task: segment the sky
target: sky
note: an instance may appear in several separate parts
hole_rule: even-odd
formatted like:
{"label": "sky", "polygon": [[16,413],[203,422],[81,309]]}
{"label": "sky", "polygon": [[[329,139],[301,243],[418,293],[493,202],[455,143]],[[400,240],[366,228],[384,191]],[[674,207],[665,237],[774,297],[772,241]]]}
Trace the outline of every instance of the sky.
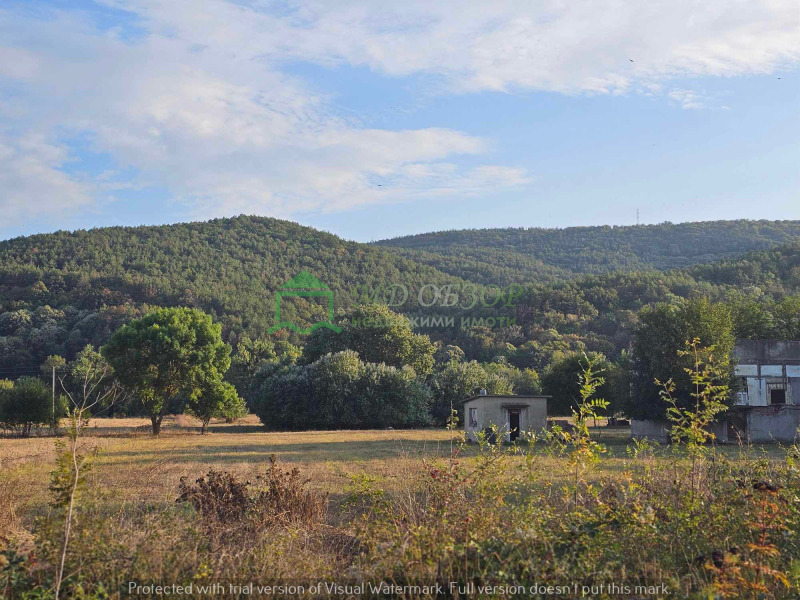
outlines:
{"label": "sky", "polygon": [[0,2],[0,239],[63,229],[169,223],[250,214],[289,219],[361,242],[443,229],[633,224],[650,223],[730,219],[800,219],[800,6],[796,0],[657,0],[383,1],[71,0]]}

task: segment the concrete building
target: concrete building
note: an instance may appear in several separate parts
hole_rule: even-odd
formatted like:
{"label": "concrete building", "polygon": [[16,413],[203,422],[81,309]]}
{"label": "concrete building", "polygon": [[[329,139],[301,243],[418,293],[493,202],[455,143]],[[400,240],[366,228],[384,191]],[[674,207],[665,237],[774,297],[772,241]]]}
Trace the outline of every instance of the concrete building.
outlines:
{"label": "concrete building", "polygon": [[733,355],[736,365],[736,374],[740,379],[741,390],[738,394],[735,405],[727,415],[728,433],[729,439],[738,437],[751,442],[778,441],[794,441],[800,423],[800,341],[758,340],[738,340]]}
{"label": "concrete building", "polygon": [[[790,442],[794,440],[800,426],[800,341],[758,340],[737,340],[733,355],[736,376],[740,378],[740,388],[734,406],[711,427],[719,443],[734,442],[740,440],[747,442]],[[633,420],[631,426],[632,437],[644,437],[665,442],[669,440],[669,422],[656,420],[641,421]]]}
{"label": "concrete building", "polygon": [[[645,438],[662,443],[668,443],[670,440],[670,423],[665,420],[631,420],[631,436],[635,438]],[[710,431],[715,434],[715,441],[719,443],[727,443],[729,440],[729,427],[726,417],[719,422],[715,423],[710,427]]]}
{"label": "concrete building", "polygon": [[523,431],[534,431],[539,432],[547,427],[547,400],[550,396],[488,395],[484,392],[464,401],[465,429],[468,441],[477,441],[476,434],[495,425],[501,430],[505,441],[515,441]]}

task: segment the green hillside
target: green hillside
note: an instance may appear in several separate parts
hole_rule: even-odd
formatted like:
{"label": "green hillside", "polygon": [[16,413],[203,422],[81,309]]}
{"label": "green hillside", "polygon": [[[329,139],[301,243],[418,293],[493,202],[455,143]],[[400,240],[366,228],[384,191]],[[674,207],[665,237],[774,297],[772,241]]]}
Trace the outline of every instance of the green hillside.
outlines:
{"label": "green hillside", "polygon": [[[70,355],[87,343],[101,344],[117,326],[150,306],[195,306],[221,320],[226,338],[234,343],[240,334],[263,338],[274,323],[276,290],[300,271],[307,270],[333,290],[336,309],[352,306],[360,293],[355,286],[401,283],[415,290],[428,283],[439,285],[461,281],[430,267],[398,256],[376,247],[343,240],[336,236],[286,221],[246,216],[207,222],[148,227],[115,227],[29,236],[0,242],[0,361],[17,363],[41,360],[44,353],[58,352]],[[409,308],[413,307],[414,296],[409,298]]]}
{"label": "green hillside", "polygon": [[[540,230],[502,230],[442,233],[412,238],[417,246],[441,237],[441,252],[354,243],[299,224],[261,217],[240,217],[207,222],[132,228],[115,227],[31,236],[0,242],[0,371],[34,370],[50,353],[71,357],[87,343],[100,346],[117,327],[155,306],[189,306],[201,308],[223,324],[223,337],[235,346],[242,337],[265,338],[275,321],[276,290],[305,269],[332,289],[336,311],[364,302],[366,290],[398,284],[410,290],[408,301],[393,310],[418,318],[452,317],[454,326],[416,325],[435,341],[461,346],[468,358],[489,361],[502,358],[521,367],[544,368],[555,354],[576,350],[600,351],[611,357],[628,347],[639,309],[654,302],[675,302],[693,296],[756,302],[767,307],[800,289],[800,243],[742,254],[747,247],[771,245],[790,237],[800,224],[789,222],[725,222],[628,228],[583,228],[559,232]],[[469,307],[463,294],[459,306],[419,306],[417,292],[426,285],[462,287],[473,284],[522,284],[514,303],[477,303]],[[324,320],[326,306],[301,301],[281,307],[310,322]],[[582,268],[604,272],[582,273],[564,266],[570,253],[578,257],[577,239],[588,243]],[[704,262],[728,254],[738,256],[713,263],[662,271],[656,269],[689,261]],[[552,263],[523,253],[537,236],[547,242],[537,250]],[[451,242],[467,237],[476,242],[469,252]],[[497,248],[477,246],[478,240],[491,240]],[[306,338],[291,333],[290,340],[301,345]],[[780,314],[791,314],[793,304],[783,304]],[[639,257],[633,248],[649,248]]]}
{"label": "green hillside", "polygon": [[563,229],[515,228],[445,231],[384,240],[376,243],[406,257],[434,266],[447,273],[486,282],[552,281],[567,278],[574,274],[677,269],[734,258],[751,251],[765,250],[800,239],[800,221],[758,221],[738,220],[620,227],[575,227]]}

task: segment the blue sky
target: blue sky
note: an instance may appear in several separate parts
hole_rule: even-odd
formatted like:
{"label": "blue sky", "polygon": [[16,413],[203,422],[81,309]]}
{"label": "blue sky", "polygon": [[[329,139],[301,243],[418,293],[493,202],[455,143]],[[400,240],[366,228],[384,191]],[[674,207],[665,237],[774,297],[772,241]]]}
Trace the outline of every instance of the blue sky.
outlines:
{"label": "blue sky", "polygon": [[405,2],[265,2],[110,0],[106,1],[3,3],[0,13],[0,238],[73,228],[166,223],[247,213],[287,218],[361,241],[441,229],[517,226],[556,226],[635,223],[638,208],[643,223],[738,218],[800,219],[800,12],[794,2],[679,3],[669,2]]}

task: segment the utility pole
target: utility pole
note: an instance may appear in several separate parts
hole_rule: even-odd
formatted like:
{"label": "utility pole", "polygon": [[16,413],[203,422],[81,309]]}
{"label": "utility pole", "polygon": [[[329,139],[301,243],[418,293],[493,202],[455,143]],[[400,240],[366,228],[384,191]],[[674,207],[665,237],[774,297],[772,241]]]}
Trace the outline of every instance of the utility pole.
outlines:
{"label": "utility pole", "polygon": [[55,424],[55,397],[56,375],[56,368],[54,364],[52,367],[52,415],[53,421]]}
{"label": "utility pole", "polygon": [[636,223],[638,227],[640,224],[640,212],[638,208],[637,207],[636,214]]}

